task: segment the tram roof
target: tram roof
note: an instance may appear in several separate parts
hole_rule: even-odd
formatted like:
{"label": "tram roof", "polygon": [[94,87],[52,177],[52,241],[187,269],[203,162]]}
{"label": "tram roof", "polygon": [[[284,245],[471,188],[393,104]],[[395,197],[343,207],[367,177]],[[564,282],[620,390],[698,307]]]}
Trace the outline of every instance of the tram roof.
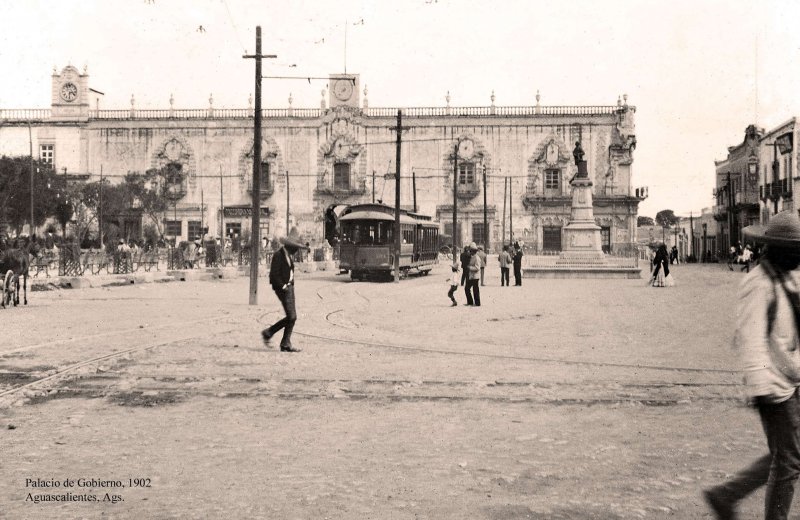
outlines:
{"label": "tram roof", "polygon": [[[340,221],[363,220],[377,220],[381,221],[394,222],[394,215],[378,211],[370,210],[357,210],[346,214],[339,219]],[[404,214],[400,214],[400,222],[408,224],[417,224],[416,220]]]}

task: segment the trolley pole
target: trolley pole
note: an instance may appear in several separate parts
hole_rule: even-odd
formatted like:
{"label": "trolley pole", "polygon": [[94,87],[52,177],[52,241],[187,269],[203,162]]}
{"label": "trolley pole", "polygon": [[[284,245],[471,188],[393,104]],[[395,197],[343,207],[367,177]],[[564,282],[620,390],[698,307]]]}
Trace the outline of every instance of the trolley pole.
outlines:
{"label": "trolley pole", "polygon": [[395,283],[399,283],[400,275],[401,233],[400,224],[400,194],[401,152],[402,130],[402,111],[398,108],[397,115],[396,159],[395,192],[395,226],[394,224],[395,240],[394,271],[394,279]]}
{"label": "trolley pole", "polygon": [[261,102],[262,58],[276,58],[276,55],[261,55],[261,26],[256,26],[256,55],[243,55],[244,59],[255,59],[255,97],[254,130],[253,168],[252,191],[251,250],[249,305],[258,305],[258,283],[260,232],[260,190],[261,162],[261,129],[262,123]]}
{"label": "trolley pole", "polygon": [[413,169],[412,170],[412,180],[413,202],[413,212],[416,213],[417,211],[417,201],[416,194],[417,196],[416,188],[416,184],[415,173]]}

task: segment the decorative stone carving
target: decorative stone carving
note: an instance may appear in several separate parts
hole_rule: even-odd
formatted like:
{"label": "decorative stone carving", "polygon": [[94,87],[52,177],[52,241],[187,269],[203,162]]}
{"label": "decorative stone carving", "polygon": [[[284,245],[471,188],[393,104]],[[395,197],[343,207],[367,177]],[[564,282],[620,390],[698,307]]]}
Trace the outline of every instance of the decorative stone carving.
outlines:
{"label": "decorative stone carving", "polygon": [[556,136],[550,135],[540,142],[536,148],[533,154],[528,161],[528,179],[526,190],[528,195],[539,196],[544,194],[544,187],[543,182],[545,169],[555,168],[561,169],[562,181],[562,188],[569,179],[568,174],[568,167],[570,163],[570,155],[566,143]]}
{"label": "decorative stone carving", "polygon": [[[262,163],[269,163],[269,178],[262,177],[260,189],[262,198],[267,198],[273,194],[276,179],[285,181],[283,174],[285,170],[283,155],[282,150],[271,136],[262,136],[261,153]],[[248,191],[252,189],[252,178],[254,150],[254,140],[250,139],[247,145],[240,154],[239,159],[239,170],[242,181],[247,187]]]}
{"label": "decorative stone carving", "polygon": [[151,160],[151,168],[161,169],[172,163],[180,165],[180,170],[184,178],[183,182],[182,193],[186,191],[185,187],[188,179],[188,184],[193,190],[196,186],[196,180],[195,155],[187,140],[183,136],[177,135],[169,137],[158,147]]}

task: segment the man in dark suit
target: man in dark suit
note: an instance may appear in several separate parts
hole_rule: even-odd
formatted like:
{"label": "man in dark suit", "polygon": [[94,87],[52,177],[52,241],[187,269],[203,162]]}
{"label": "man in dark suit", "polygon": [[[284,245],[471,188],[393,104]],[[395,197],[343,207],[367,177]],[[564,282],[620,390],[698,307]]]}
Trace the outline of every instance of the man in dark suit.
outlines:
{"label": "man in dark suit", "polygon": [[265,344],[268,345],[269,340],[279,331],[283,329],[283,336],[280,343],[280,350],[284,352],[300,352],[301,349],[293,347],[291,341],[291,335],[297,316],[295,305],[294,282],[294,255],[299,249],[308,249],[298,238],[288,237],[279,240],[283,246],[273,254],[269,276],[270,283],[285,311],[285,317],[261,332]]}

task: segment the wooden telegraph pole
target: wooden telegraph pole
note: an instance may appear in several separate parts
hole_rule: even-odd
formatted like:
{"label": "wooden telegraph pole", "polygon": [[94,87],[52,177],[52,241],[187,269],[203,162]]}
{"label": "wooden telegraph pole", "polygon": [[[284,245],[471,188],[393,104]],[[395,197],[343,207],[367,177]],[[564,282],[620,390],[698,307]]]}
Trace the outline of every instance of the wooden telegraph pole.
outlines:
{"label": "wooden telegraph pole", "polygon": [[276,58],[276,55],[261,55],[261,26],[256,26],[256,55],[243,55],[244,59],[255,59],[255,99],[253,169],[252,192],[251,248],[250,284],[249,305],[258,305],[258,282],[260,238],[260,186],[261,164],[261,129],[262,121],[261,104],[262,58]]}
{"label": "wooden telegraph pole", "polygon": [[398,108],[397,115],[397,125],[396,130],[397,134],[396,143],[396,159],[395,192],[395,223],[394,227],[395,239],[394,272],[394,279],[395,283],[399,283],[400,273],[401,236],[400,221],[400,191],[401,155],[402,127],[402,111]]}
{"label": "wooden telegraph pole", "polygon": [[488,228],[487,217],[487,192],[486,169],[486,165],[484,164],[482,169],[483,177],[483,239],[484,251],[487,255],[489,252]]}

